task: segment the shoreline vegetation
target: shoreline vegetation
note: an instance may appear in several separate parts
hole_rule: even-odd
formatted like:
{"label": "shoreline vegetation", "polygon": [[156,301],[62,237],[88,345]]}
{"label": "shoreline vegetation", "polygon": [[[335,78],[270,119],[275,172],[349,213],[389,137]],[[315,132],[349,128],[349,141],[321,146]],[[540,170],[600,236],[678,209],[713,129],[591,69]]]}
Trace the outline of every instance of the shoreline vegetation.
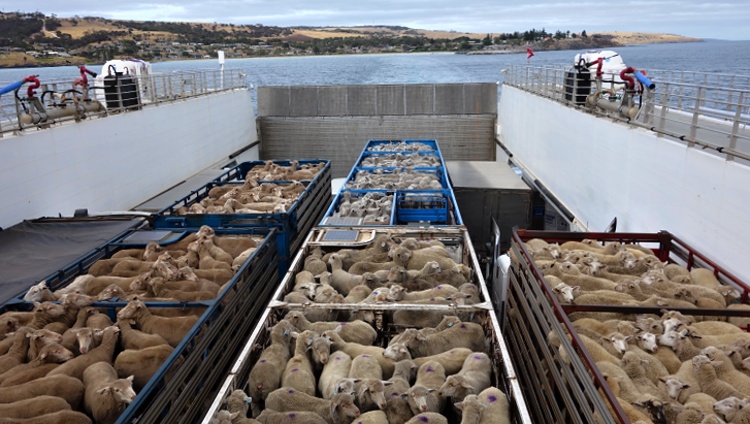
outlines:
{"label": "shoreline vegetation", "polygon": [[694,42],[703,40],[670,34],[615,32],[587,34],[585,30],[578,33],[558,30],[554,33],[533,29],[522,32],[491,34],[423,30],[392,26],[325,27],[269,27],[258,24],[252,25],[111,20],[95,17],[60,18],[42,13],[0,13],[0,68],[63,66],[102,63],[110,59],[136,57],[153,62],[215,58],[219,50],[224,51],[226,58],[276,57],[384,53],[430,53],[437,52],[467,54],[512,54],[525,53],[527,47],[535,51],[609,48],[632,44]]}

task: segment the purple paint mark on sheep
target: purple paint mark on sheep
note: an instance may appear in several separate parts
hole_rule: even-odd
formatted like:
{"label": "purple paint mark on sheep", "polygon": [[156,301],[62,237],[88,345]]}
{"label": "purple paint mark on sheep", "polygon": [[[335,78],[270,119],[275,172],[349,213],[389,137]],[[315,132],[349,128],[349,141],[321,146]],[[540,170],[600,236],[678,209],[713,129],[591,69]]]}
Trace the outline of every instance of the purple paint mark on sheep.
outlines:
{"label": "purple paint mark on sheep", "polygon": [[292,419],[296,418],[297,414],[295,413],[289,413],[288,416],[291,420]]}
{"label": "purple paint mark on sheep", "polygon": [[293,394],[295,392],[294,389],[290,389],[286,392],[289,394]]}
{"label": "purple paint mark on sheep", "polygon": [[299,368],[294,368],[289,372],[298,372],[299,370]]}
{"label": "purple paint mark on sheep", "polygon": [[493,395],[489,395],[488,398],[487,398],[490,403],[496,402],[498,399],[497,397]]}
{"label": "purple paint mark on sheep", "polygon": [[335,360],[339,360],[342,358],[339,356],[335,356],[334,358]]}
{"label": "purple paint mark on sheep", "polygon": [[429,423],[429,418],[425,416],[421,415],[418,418],[419,421],[427,423],[428,421]]}
{"label": "purple paint mark on sheep", "polygon": [[263,363],[267,362],[267,360],[265,359],[263,359],[258,362]]}
{"label": "purple paint mark on sheep", "polygon": [[465,324],[461,324],[460,327],[460,328],[464,329],[467,328]]}
{"label": "purple paint mark on sheep", "polygon": [[339,325],[342,326],[346,325],[348,323],[344,322],[339,322]]}
{"label": "purple paint mark on sheep", "polygon": [[472,357],[476,360],[481,360],[482,358],[482,356],[480,355],[475,355]]}
{"label": "purple paint mark on sheep", "polygon": [[426,372],[433,372],[434,370],[435,369],[431,366],[429,366],[426,368]]}

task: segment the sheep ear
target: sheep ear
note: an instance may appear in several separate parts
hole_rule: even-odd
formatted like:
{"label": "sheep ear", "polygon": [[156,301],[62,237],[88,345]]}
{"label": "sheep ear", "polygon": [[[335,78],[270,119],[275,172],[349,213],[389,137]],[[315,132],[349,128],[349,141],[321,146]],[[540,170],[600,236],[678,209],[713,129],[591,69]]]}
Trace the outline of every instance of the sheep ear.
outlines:
{"label": "sheep ear", "polygon": [[43,359],[47,357],[47,352],[43,352],[39,354],[39,356],[42,360]]}
{"label": "sheep ear", "polygon": [[105,394],[111,391],[111,387],[107,386],[108,387],[104,387],[96,391],[98,392],[95,393],[100,394]]}
{"label": "sheep ear", "polygon": [[460,382],[460,386],[467,389],[473,390],[473,386],[467,381],[465,380]]}
{"label": "sheep ear", "polygon": [[369,390],[369,387],[366,385],[362,385],[359,389],[358,393],[358,397],[363,397],[365,393]]}
{"label": "sheep ear", "polygon": [[427,391],[428,393],[432,393],[436,391],[436,389],[432,388],[433,389],[428,389]]}
{"label": "sheep ear", "polygon": [[382,382],[384,386],[389,386],[393,384],[393,382],[391,381],[384,381]]}
{"label": "sheep ear", "polygon": [[463,402],[458,402],[454,403],[454,406],[460,410],[463,410],[463,406],[464,406]]}
{"label": "sheep ear", "polygon": [[127,377],[126,380],[130,381],[132,383],[134,379],[134,375],[131,375]]}

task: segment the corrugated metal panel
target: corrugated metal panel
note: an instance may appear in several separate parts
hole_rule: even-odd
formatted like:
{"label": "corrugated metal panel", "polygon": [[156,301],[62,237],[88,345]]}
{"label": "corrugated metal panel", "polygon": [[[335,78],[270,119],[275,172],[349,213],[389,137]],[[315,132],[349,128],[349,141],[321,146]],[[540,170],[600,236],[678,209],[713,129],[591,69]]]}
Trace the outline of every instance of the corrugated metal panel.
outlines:
{"label": "corrugated metal panel", "polygon": [[389,85],[325,86],[261,87],[258,92],[258,116],[353,116],[404,115],[497,114],[497,85],[490,83],[473,83],[471,84],[435,84]]}
{"label": "corrugated metal panel", "polygon": [[318,88],[318,99],[317,97],[318,113],[321,116],[345,116],[348,114],[347,110],[348,96],[346,95],[347,91],[347,87],[343,86],[322,86]]}
{"label": "corrugated metal panel", "polygon": [[377,87],[377,98],[379,109],[378,111],[380,115],[403,115],[405,107],[404,90],[404,85],[382,85]]}
{"label": "corrugated metal panel", "polygon": [[305,117],[295,118],[273,117],[259,117],[258,124],[261,136],[261,159],[309,158],[312,151],[317,158],[331,159],[332,164],[332,177],[337,178],[346,177],[366,141],[370,139],[437,139],[445,160],[491,161],[495,158],[494,136],[496,115],[417,115],[416,116],[324,117]]}

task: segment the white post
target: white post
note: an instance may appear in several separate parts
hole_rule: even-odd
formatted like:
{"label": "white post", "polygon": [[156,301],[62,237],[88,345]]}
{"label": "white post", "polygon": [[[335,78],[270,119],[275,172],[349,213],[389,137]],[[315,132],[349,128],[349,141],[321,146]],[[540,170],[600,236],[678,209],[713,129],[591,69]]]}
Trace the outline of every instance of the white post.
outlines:
{"label": "white post", "polygon": [[218,61],[220,66],[221,84],[221,90],[225,89],[224,88],[224,64],[225,60],[224,51],[220,50],[216,53],[218,53]]}

